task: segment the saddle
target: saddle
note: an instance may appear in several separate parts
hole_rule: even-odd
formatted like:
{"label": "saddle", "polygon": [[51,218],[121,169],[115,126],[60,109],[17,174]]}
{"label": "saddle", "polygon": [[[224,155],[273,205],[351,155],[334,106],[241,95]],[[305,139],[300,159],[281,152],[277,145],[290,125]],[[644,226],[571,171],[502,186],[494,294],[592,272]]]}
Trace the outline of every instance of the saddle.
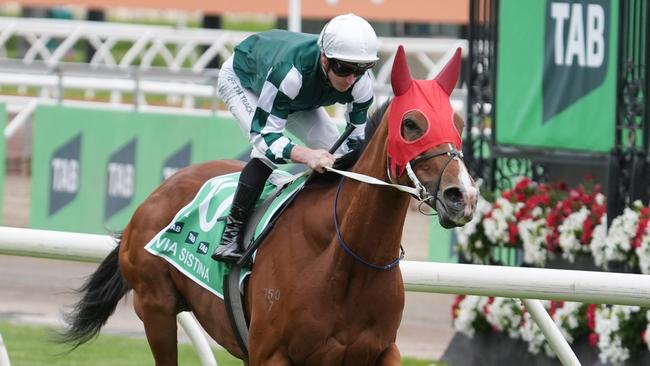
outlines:
{"label": "saddle", "polygon": [[[231,265],[229,273],[223,277],[223,289],[224,301],[229,319],[239,346],[245,354],[248,354],[248,321],[243,304],[243,291],[240,291],[240,279],[243,271],[247,271],[252,264],[253,255],[282,213],[294,199],[307,181],[307,177],[303,173],[293,177],[283,184],[277,184],[275,188],[262,203],[256,206],[244,229],[242,245],[244,250],[242,256],[238,262]],[[280,199],[280,205],[275,209],[270,209],[275,202],[291,185],[288,194],[284,199]],[[259,227],[263,227],[262,232],[257,231]]]}
{"label": "saddle", "polygon": [[228,313],[241,346],[245,347],[247,338],[247,324],[244,314],[239,285],[250,272],[251,260],[255,251],[276,221],[280,214],[307,181],[305,174],[292,175],[284,171],[276,170],[269,178],[258,203],[244,231],[244,244],[246,248],[241,261],[234,265],[213,261],[208,254],[211,246],[218,245],[225,226],[225,218],[230,208],[239,177],[239,173],[235,173],[214,177],[204,183],[192,201],[177,212],[172,221],[164,228],[145,246],[145,250],[152,254],[160,257],[175,267],[186,276],[207,290],[224,299]]}

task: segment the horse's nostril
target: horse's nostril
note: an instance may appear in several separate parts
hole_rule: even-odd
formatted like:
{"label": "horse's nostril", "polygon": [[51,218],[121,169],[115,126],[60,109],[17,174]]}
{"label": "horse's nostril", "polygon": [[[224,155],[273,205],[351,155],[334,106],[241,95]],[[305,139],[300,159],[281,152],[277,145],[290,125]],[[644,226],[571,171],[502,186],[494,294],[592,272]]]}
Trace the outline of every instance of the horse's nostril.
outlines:
{"label": "horse's nostril", "polygon": [[455,187],[451,187],[444,190],[443,194],[443,198],[447,205],[451,205],[454,209],[459,210],[464,208],[465,204],[462,192],[459,188]]}

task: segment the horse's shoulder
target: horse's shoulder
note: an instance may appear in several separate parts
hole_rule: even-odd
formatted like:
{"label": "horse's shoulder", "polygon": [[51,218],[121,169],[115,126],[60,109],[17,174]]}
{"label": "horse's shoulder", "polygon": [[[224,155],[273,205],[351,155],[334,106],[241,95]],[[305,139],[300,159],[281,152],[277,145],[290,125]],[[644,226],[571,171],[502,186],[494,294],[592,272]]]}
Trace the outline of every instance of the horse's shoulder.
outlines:
{"label": "horse's shoulder", "polygon": [[220,175],[241,171],[246,163],[238,160],[212,160],[191,165],[181,170],[186,172],[187,174],[194,175],[206,176],[209,178]]}
{"label": "horse's shoulder", "polygon": [[181,169],[171,176],[163,183],[174,185],[197,181],[204,182],[213,177],[240,171],[244,168],[245,162],[234,160],[212,160],[204,162],[190,165]]}

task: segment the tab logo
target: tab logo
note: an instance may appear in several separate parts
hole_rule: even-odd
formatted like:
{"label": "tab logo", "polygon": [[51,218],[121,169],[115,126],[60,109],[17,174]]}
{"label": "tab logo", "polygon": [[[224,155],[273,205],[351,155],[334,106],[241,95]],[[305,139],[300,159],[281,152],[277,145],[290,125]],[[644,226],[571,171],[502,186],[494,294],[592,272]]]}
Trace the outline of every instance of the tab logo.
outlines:
{"label": "tab logo", "polygon": [[49,198],[48,215],[52,215],[72,201],[78,194],[80,187],[80,155],[81,133],[79,133],[55,151],[50,160]]}
{"label": "tab logo", "polygon": [[203,241],[201,241],[197,247],[197,253],[203,254],[207,254],[208,252],[209,246],[209,242]]}
{"label": "tab logo", "polygon": [[602,84],[605,79],[608,66],[610,45],[610,0],[547,0],[546,14],[543,88],[543,124],[547,121],[570,106]]}
{"label": "tab logo", "polygon": [[191,157],[191,149],[192,145],[190,141],[170,156],[165,162],[161,169],[161,181],[163,181],[175,173],[180,169],[190,165]]}
{"label": "tab logo", "polygon": [[106,181],[105,204],[104,221],[106,221],[130,204],[133,199],[135,191],[135,161],[136,139],[133,139],[128,143],[111,155],[106,167]]}
{"label": "tab logo", "polygon": [[185,240],[185,243],[190,244],[194,244],[196,241],[198,236],[198,232],[190,231],[187,236]]}
{"label": "tab logo", "polygon": [[177,233],[175,234],[181,233],[182,229],[183,229],[184,223],[182,222],[177,222],[170,224],[167,230],[165,231],[168,233]]}

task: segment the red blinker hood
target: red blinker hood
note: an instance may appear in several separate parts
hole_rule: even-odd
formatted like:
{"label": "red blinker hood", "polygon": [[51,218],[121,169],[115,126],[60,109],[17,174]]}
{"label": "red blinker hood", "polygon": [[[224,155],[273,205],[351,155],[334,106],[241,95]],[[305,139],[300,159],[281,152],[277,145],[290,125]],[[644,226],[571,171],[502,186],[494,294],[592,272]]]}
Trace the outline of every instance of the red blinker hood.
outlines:
{"label": "red blinker hood", "polygon": [[[461,51],[459,47],[450,60],[433,80],[413,80],[410,73],[403,47],[400,44],[395,58],[391,75],[391,82],[393,90],[395,96],[391,103],[388,119],[388,153],[390,172],[396,176],[401,176],[407,163],[436,145],[447,143],[453,144],[457,149],[461,149],[461,137],[453,122],[453,110],[450,103],[450,96],[459,77],[461,56]],[[401,135],[401,125],[404,115],[411,111],[419,111],[425,116],[428,122],[428,127],[423,136],[413,141],[407,141]]]}

